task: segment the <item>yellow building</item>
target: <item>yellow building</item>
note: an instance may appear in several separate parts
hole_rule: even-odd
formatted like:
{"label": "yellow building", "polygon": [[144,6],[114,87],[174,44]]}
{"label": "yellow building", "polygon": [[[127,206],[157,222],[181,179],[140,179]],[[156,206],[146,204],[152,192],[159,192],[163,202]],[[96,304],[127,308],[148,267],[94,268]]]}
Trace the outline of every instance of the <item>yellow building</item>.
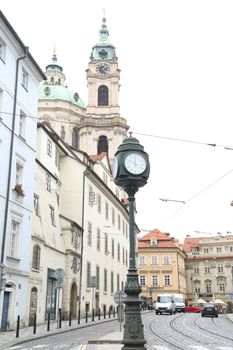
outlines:
{"label": "yellow building", "polygon": [[171,238],[169,233],[163,233],[156,229],[141,237],[138,243],[138,263],[139,281],[142,287],[141,298],[151,298],[155,300],[157,295],[163,293],[174,293],[186,295],[185,266],[185,256],[177,240],[172,237]]}

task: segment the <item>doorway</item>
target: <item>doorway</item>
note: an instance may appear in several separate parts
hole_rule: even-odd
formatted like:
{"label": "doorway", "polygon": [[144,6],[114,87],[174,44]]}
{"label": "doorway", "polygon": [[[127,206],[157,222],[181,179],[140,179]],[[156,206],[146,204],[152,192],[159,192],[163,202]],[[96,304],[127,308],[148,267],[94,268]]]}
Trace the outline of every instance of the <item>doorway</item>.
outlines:
{"label": "doorway", "polygon": [[70,297],[70,306],[71,316],[72,318],[76,318],[77,316],[77,287],[76,283],[73,283],[71,288]]}
{"label": "doorway", "polygon": [[29,318],[29,326],[33,326],[34,322],[34,320],[37,310],[37,299],[38,295],[37,288],[33,287],[31,290],[30,301]]}
{"label": "doorway", "polygon": [[1,327],[1,331],[7,331],[8,321],[8,313],[10,301],[10,293],[9,291],[5,291],[4,294],[3,306],[2,317]]}

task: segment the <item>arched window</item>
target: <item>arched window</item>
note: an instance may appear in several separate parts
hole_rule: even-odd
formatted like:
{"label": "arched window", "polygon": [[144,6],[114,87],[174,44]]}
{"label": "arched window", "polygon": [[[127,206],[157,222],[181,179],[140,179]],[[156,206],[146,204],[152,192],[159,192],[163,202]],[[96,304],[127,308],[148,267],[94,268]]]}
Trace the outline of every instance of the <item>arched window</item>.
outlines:
{"label": "arched window", "polygon": [[58,85],[61,85],[61,79],[59,77],[58,81]]}
{"label": "arched window", "polygon": [[73,128],[72,135],[72,147],[76,148],[77,150],[78,148],[78,132],[76,128]]}
{"label": "arched window", "polygon": [[34,269],[39,270],[40,268],[40,257],[41,249],[39,245],[34,245],[33,250],[32,266]]}
{"label": "arched window", "polygon": [[106,136],[103,135],[99,137],[98,141],[98,145],[97,154],[101,154],[103,152],[108,152],[108,141]]}
{"label": "arched window", "polygon": [[54,84],[54,77],[51,77],[51,83]]}
{"label": "arched window", "polygon": [[107,87],[103,85],[98,88],[98,106],[108,106],[109,95],[108,92],[108,87]]}

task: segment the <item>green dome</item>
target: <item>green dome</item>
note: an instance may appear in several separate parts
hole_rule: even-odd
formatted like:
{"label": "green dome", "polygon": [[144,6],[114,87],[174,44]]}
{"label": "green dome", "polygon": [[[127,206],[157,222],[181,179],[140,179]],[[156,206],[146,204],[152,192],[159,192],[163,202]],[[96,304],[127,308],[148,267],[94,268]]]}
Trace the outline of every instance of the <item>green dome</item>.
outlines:
{"label": "green dome", "polygon": [[80,107],[85,108],[85,106],[83,100],[82,100],[77,92],[73,92],[69,90],[65,86],[59,85],[41,85],[39,89],[39,99],[53,100],[54,99],[65,100],[77,105]]}

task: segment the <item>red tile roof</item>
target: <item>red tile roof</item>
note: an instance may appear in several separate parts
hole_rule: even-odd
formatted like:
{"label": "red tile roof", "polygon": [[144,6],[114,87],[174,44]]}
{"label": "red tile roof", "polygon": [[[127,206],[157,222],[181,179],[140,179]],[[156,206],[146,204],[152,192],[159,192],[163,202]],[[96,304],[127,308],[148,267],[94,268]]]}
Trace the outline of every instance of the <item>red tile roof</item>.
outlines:
{"label": "red tile roof", "polygon": [[185,239],[182,247],[185,253],[188,253],[192,251],[192,248],[200,246],[199,245],[200,238],[198,237],[193,238],[191,237],[186,237]]}
{"label": "red tile roof", "polygon": [[103,158],[107,156],[107,152],[102,152],[102,153],[95,155],[90,155],[90,159],[94,161],[94,162],[102,160]]}
{"label": "red tile roof", "polygon": [[169,233],[164,233],[158,230],[159,229],[154,229],[154,230],[150,232],[142,237],[140,239],[138,242],[138,248],[147,248],[151,247],[151,240],[156,240],[157,242],[156,247],[163,248],[179,247],[178,246],[179,242],[172,237],[171,238]]}

